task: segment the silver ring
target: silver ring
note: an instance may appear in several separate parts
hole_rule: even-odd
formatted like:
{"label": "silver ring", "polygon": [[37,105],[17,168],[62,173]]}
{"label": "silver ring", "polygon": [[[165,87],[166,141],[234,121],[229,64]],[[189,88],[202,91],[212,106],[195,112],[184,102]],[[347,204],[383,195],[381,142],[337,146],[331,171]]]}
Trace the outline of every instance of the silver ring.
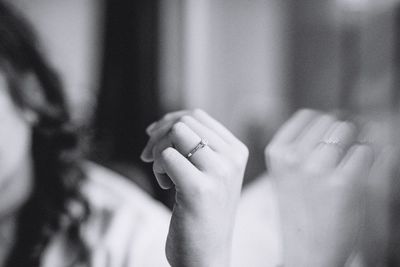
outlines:
{"label": "silver ring", "polygon": [[205,139],[201,139],[201,141],[197,144],[195,148],[194,148],[187,154],[186,158],[189,159],[199,150],[203,148],[208,145],[208,141]]}
{"label": "silver ring", "polygon": [[321,141],[322,144],[331,145],[337,145],[341,146],[341,142],[339,140],[335,139],[331,140]]}
{"label": "silver ring", "polygon": [[328,145],[336,146],[337,147],[343,151],[344,151],[344,147],[342,143],[343,142],[339,142],[341,141],[337,139],[329,139],[331,140],[326,140],[319,142],[319,144]]}

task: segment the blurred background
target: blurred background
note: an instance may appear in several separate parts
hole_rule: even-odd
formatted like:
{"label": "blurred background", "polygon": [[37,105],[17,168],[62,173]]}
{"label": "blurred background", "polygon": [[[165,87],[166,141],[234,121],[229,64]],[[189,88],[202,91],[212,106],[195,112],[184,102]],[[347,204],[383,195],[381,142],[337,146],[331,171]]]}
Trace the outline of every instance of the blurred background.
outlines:
{"label": "blurred background", "polygon": [[167,112],[180,109],[202,108],[222,122],[248,145],[251,153],[245,183],[249,183],[265,170],[263,150],[279,126],[298,108],[308,107],[331,111],[338,109],[385,118],[387,113],[396,110],[400,99],[400,7],[399,0],[172,0],[165,1],[148,0],[9,0],[27,14],[43,39],[43,48],[63,77],[75,121],[92,143],[90,158],[107,166],[131,179],[156,198],[169,206],[172,192],[160,190],[152,177],[151,166],[140,161],[139,156],[147,140],[144,130],[146,126]]}

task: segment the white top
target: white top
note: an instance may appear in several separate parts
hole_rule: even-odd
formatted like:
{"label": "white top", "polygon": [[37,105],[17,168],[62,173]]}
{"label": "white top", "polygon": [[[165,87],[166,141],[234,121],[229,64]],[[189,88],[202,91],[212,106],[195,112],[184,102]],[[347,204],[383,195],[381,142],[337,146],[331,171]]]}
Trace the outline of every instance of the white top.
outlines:
{"label": "white top", "polygon": [[281,239],[278,216],[279,216],[276,195],[270,180],[265,177],[261,177],[246,187],[242,194],[241,201],[239,205],[234,233],[232,262],[234,267],[248,266],[255,267],[275,267],[280,266],[281,260]]}
{"label": "white top", "polygon": [[[94,164],[87,164],[88,181],[83,190],[88,198],[91,211],[91,216],[84,231],[84,239],[87,243],[91,252],[91,259],[94,267],[158,267],[169,266],[165,256],[165,245],[171,213],[161,204],[154,200],[137,186],[126,179],[109,170]],[[43,264],[44,267],[63,267],[68,266],[72,259],[68,254],[68,249],[62,233],[55,237],[46,252]]]}
{"label": "white top", "polygon": [[[154,200],[150,196],[128,180],[109,170],[93,164],[88,164],[87,171],[89,178],[84,190],[88,198],[92,213],[84,233],[84,239],[88,243],[91,253],[91,259],[94,267],[160,267],[169,266],[165,256],[165,245],[170,219],[170,212],[160,203]],[[281,266],[282,252],[276,195],[270,179],[265,174],[244,190],[238,211],[233,240],[232,267],[274,267]],[[54,238],[45,255],[42,267],[69,267],[72,259],[68,254],[68,248],[62,233]],[[355,267],[360,265],[356,259],[350,266]]]}

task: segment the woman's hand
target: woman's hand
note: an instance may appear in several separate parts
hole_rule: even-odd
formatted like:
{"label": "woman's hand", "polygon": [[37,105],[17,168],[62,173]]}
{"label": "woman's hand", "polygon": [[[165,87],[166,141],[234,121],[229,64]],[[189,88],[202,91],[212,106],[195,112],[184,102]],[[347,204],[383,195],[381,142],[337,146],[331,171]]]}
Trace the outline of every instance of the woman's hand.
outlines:
{"label": "woman's hand", "polygon": [[[172,266],[183,266],[187,267],[198,266],[229,266],[232,234],[237,206],[239,200],[244,172],[248,156],[248,149],[224,127],[202,110],[170,113],[147,129],[150,139],[142,154],[142,160],[153,163],[153,169],[161,188],[169,188],[175,185],[176,195],[167,242],[166,251],[168,260]],[[207,145],[199,146],[203,140],[207,140]],[[193,149],[198,146],[198,150]]]}
{"label": "woman's hand", "polygon": [[284,248],[284,266],[291,267],[317,267],[344,266],[355,246],[364,220],[365,208],[364,203],[366,183],[373,160],[373,153],[369,146],[356,143],[357,135],[355,127],[349,122],[337,121],[334,117],[309,110],[302,110],[295,114],[278,132],[266,150],[267,165],[275,181],[279,200]]}

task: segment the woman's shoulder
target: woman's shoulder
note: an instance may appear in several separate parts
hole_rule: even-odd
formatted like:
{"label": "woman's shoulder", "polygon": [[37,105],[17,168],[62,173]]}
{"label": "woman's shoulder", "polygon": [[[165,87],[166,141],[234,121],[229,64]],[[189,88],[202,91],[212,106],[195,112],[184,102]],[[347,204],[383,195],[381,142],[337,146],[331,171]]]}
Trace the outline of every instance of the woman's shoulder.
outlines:
{"label": "woman's shoulder", "polygon": [[92,162],[85,162],[84,167],[87,175],[87,179],[83,187],[83,192],[89,202],[90,207],[95,210],[100,209],[104,209],[111,210],[123,207],[128,207],[137,213],[143,213],[160,214],[160,216],[170,215],[167,209],[162,203],[157,201],[131,181],[117,173],[107,168]]}
{"label": "woman's shoulder", "polygon": [[[116,266],[168,266],[165,256],[165,244],[168,230],[170,215],[168,209],[126,178],[102,166],[92,163],[86,162],[84,167],[87,175],[87,180],[83,186],[82,191],[88,202],[90,210],[90,216],[81,229],[82,237],[87,245],[93,266],[104,266],[107,257],[111,257]],[[48,252],[48,266],[65,266],[66,250],[66,237],[62,234],[56,238]],[[60,258],[64,264],[58,264]]]}

